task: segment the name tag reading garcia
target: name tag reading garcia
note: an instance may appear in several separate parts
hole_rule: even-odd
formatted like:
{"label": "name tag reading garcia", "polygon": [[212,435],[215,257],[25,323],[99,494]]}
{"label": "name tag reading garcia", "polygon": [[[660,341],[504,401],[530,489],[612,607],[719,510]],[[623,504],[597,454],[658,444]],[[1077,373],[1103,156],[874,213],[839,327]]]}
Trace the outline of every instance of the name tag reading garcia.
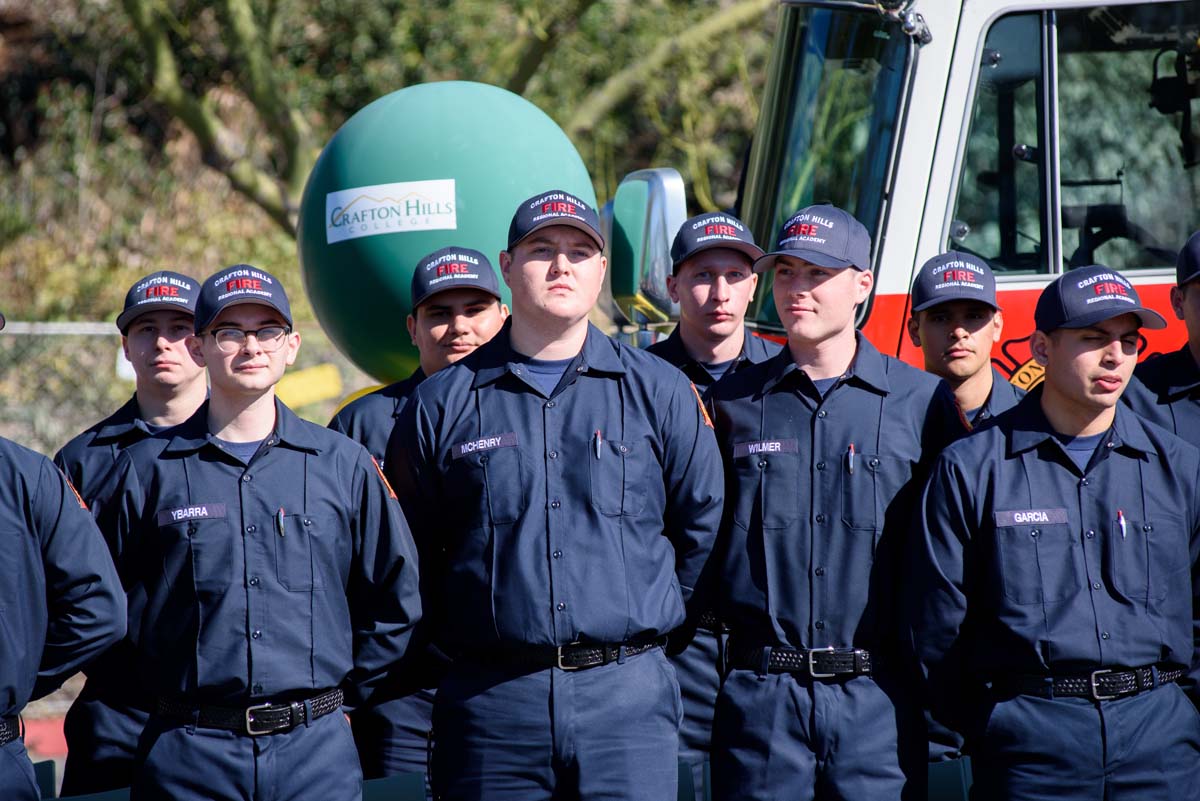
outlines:
{"label": "name tag reading garcia", "polygon": [[515,431],[501,434],[485,436],[477,439],[455,444],[452,448],[452,459],[458,459],[479,452],[498,448],[515,447],[518,443]]}
{"label": "name tag reading garcia", "polygon": [[995,525],[1000,527],[1035,524],[1066,524],[1068,520],[1067,510],[1063,508],[1056,508],[1052,509],[1040,509],[1005,511],[998,511],[994,512]]}

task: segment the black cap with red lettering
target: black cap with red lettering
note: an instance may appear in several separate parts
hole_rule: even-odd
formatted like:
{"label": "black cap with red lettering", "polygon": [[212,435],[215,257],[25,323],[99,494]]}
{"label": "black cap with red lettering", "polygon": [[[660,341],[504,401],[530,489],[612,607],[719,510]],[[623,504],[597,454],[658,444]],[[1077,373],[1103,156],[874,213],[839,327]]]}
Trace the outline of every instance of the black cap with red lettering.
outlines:
{"label": "black cap with red lettering", "polygon": [[425,256],[418,263],[413,273],[411,285],[411,301],[413,310],[433,295],[450,289],[475,288],[500,298],[499,283],[492,265],[485,255],[478,251],[469,248],[445,247]]}
{"label": "black cap with red lettering", "polygon": [[1177,276],[1177,285],[1181,286],[1200,277],[1200,230],[1191,235],[1178,255],[1176,268]]}
{"label": "black cap with red lettering", "polygon": [[1100,265],[1091,265],[1070,270],[1047,286],[1039,298],[1035,310],[1035,324],[1037,330],[1048,333],[1061,328],[1075,329],[1088,327],[1112,318],[1131,313],[1139,318],[1141,326],[1148,329],[1164,329],[1168,324],[1160,314],[1141,305],[1139,296],[1131,283],[1117,271]]}
{"label": "black cap with red lettering", "polygon": [[755,261],[754,272],[768,271],[780,256],[797,258],[828,269],[843,269],[849,267],[865,272],[871,270],[871,239],[866,227],[848,212],[835,206],[825,204],[806,207],[793,215],[782,225],[776,249]]}
{"label": "black cap with red lettering", "polygon": [[548,190],[526,200],[519,205],[511,221],[506,250],[511,251],[516,244],[535,231],[553,225],[564,225],[576,228],[587,234],[603,249],[604,241],[597,212],[586,202],[563,190]]}
{"label": "black cap with red lettering", "polygon": [[753,235],[742,221],[732,215],[721,212],[710,212],[693,217],[685,221],[675,236],[671,249],[673,272],[677,273],[682,263],[696,254],[709,249],[724,248],[734,250],[747,256],[752,262],[763,255],[763,250],[754,242]]}
{"label": "black cap with red lettering", "polygon": [[273,276],[265,271],[248,264],[238,264],[223,269],[203,281],[196,308],[194,330],[198,334],[204,331],[224,309],[234,305],[254,303],[274,308],[283,318],[290,328],[293,324],[289,301],[282,284]]}
{"label": "black cap with red lettering", "polygon": [[199,284],[194,278],[178,273],[164,270],[153,273],[140,279],[131,286],[127,293],[122,311],[116,319],[116,326],[124,335],[135,318],[145,313],[160,310],[176,310],[191,315],[195,315],[199,292]]}
{"label": "black cap with red lettering", "polygon": [[977,256],[955,251],[950,251],[929,259],[920,269],[913,283],[911,297],[913,313],[950,301],[977,301],[998,310],[995,277],[989,265]]}

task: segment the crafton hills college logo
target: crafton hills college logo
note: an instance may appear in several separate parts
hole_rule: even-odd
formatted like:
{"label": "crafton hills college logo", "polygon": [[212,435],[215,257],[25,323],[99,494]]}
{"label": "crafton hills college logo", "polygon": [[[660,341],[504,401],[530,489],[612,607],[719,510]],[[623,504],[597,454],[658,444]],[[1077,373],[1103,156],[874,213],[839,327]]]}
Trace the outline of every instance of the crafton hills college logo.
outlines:
{"label": "crafton hills college logo", "polygon": [[445,179],[382,184],[342,190],[326,194],[327,244],[373,235],[423,230],[453,230],[457,228],[454,179]]}

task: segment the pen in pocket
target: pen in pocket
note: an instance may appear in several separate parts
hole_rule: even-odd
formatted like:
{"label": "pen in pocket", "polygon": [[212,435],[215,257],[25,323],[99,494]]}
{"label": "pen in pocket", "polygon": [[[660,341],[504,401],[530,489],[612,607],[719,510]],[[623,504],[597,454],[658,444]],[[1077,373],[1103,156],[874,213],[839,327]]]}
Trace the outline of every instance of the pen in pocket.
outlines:
{"label": "pen in pocket", "polygon": [[847,455],[848,473],[852,476],[854,472],[855,456],[855,447],[853,443],[850,443],[848,449]]}
{"label": "pen in pocket", "polygon": [[276,529],[280,537],[285,537],[284,510],[281,506],[275,516]]}
{"label": "pen in pocket", "polygon": [[602,437],[600,430],[596,429],[593,440],[595,457],[598,461],[601,457]]}

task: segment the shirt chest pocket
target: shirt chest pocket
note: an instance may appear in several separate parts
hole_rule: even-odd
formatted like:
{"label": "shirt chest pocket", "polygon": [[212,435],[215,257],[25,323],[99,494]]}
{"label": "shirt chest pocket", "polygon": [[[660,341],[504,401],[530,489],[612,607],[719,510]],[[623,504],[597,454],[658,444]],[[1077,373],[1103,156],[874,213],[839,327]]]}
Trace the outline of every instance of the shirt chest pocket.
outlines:
{"label": "shirt chest pocket", "polygon": [[277,578],[281,586],[288,591],[308,591],[322,589],[325,585],[325,571],[336,569],[334,546],[339,535],[339,528],[332,516],[303,514],[285,514],[274,519],[270,535],[274,542]]}
{"label": "shirt chest pocket", "polygon": [[799,517],[800,499],[799,457],[791,440],[773,451],[740,453],[746,446],[739,445],[735,450],[734,469],[738,483],[734,521],[748,530],[752,529],[756,510],[765,529],[779,529],[794,526]]}
{"label": "shirt chest pocket", "polygon": [[604,440],[589,454],[591,503],[605,516],[635,515],[641,512],[645,504],[646,496],[645,480],[648,473],[646,466],[650,457],[648,445],[644,442]]}
{"label": "shirt chest pocket", "polygon": [[1058,602],[1069,598],[1081,590],[1080,570],[1081,548],[1071,527],[1066,524],[1047,523],[1030,525],[998,526],[994,531],[999,576],[993,576],[1000,586],[1004,600],[1019,605]]}
{"label": "shirt chest pocket", "polygon": [[447,495],[458,508],[446,510],[447,518],[460,521],[466,528],[476,528],[486,525],[507,525],[517,521],[527,506],[527,501],[520,449],[516,447],[497,447],[486,451],[468,454],[453,460],[447,475],[450,490]]}
{"label": "shirt chest pocket", "polygon": [[181,578],[189,575],[196,590],[202,592],[223,592],[229,588],[234,572],[234,534],[223,517],[181,521],[159,526],[158,544],[162,554],[163,575],[168,584],[174,584]]}
{"label": "shirt chest pocket", "polygon": [[865,531],[877,531],[883,527],[886,505],[893,500],[912,473],[912,464],[906,459],[868,453],[852,455],[848,452],[841,457],[842,500],[842,521],[847,528]]}
{"label": "shirt chest pocket", "polygon": [[1156,515],[1153,519],[1139,520],[1128,517],[1110,520],[1105,541],[1105,573],[1114,590],[1125,599],[1131,601],[1160,601],[1173,593],[1188,594],[1191,562],[1188,545],[1189,536],[1180,519],[1167,515]]}

